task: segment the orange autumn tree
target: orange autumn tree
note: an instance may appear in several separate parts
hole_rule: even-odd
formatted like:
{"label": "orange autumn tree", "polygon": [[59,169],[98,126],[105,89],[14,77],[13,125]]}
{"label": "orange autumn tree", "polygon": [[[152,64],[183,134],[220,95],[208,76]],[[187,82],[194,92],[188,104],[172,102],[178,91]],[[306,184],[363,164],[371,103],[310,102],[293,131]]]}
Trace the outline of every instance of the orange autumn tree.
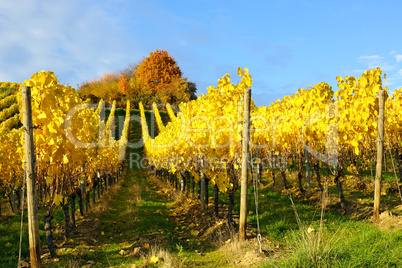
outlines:
{"label": "orange autumn tree", "polygon": [[[170,56],[166,50],[157,50],[150,53],[149,57],[145,57],[134,72],[134,76],[138,87],[139,93],[147,95],[150,102],[155,101],[168,102],[172,104],[177,104],[184,101],[189,101],[195,97],[196,87],[195,83],[191,82],[187,82],[187,78],[182,78],[182,73],[174,57]],[[146,99],[144,104],[150,104]]]}
{"label": "orange autumn tree", "polygon": [[120,93],[124,95],[127,95],[129,87],[129,83],[127,77],[125,75],[121,75],[119,78],[118,87]]}

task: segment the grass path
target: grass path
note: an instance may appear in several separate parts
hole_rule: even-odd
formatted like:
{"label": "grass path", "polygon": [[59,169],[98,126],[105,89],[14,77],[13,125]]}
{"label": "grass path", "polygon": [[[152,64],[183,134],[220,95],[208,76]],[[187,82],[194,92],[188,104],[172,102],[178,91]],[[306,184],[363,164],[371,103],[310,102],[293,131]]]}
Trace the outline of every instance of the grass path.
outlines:
{"label": "grass path", "polygon": [[[120,266],[127,264],[141,264],[145,261],[141,256],[147,256],[146,246],[156,244],[164,245],[168,243],[169,230],[173,227],[166,215],[170,205],[165,196],[155,194],[156,190],[146,179],[144,171],[134,170],[128,170],[123,180],[118,183],[88,215],[77,221],[77,227],[72,233],[72,239],[61,245],[57,251],[60,256],[59,261],[48,263],[48,267],[60,266],[81,267],[86,264],[99,267]],[[128,257],[128,252],[132,252],[137,247],[142,249],[136,254],[132,254]],[[163,234],[159,230],[167,230]]]}
{"label": "grass path", "polygon": [[151,265],[150,261],[153,256],[158,257],[159,261],[174,267],[199,267],[208,265],[208,267],[220,267],[225,266],[225,262],[213,248],[207,249],[207,243],[190,232],[193,230],[185,228],[191,224],[190,219],[186,216],[181,217],[175,212],[178,207],[174,195],[167,191],[161,190],[157,185],[157,181],[152,179],[144,170],[129,169],[124,177],[103,199],[89,214],[77,221],[77,227],[73,230],[71,239],[62,244],[58,244],[58,253],[60,257],[54,261],[48,259],[45,267],[81,267],[85,265],[92,267],[138,267]]}
{"label": "grass path", "polygon": [[[183,203],[177,203],[177,198],[180,194],[162,187],[160,182],[143,169],[129,168],[130,153],[141,154],[141,148],[137,149],[129,149],[123,178],[106,193],[89,211],[85,216],[77,219],[77,227],[72,230],[70,239],[66,241],[61,240],[61,230],[55,232],[57,251],[59,258],[52,260],[48,257],[44,259],[45,267],[135,267],[169,265],[173,267],[224,267],[226,262],[214,248],[203,239],[199,239],[192,228],[186,228],[194,222],[194,211],[190,211],[191,217],[183,213]],[[141,131],[135,121],[131,128],[130,135],[131,142],[139,141]],[[196,207],[194,200],[186,199],[182,194],[181,198],[185,205]],[[158,262],[152,264],[151,257],[158,257]]]}

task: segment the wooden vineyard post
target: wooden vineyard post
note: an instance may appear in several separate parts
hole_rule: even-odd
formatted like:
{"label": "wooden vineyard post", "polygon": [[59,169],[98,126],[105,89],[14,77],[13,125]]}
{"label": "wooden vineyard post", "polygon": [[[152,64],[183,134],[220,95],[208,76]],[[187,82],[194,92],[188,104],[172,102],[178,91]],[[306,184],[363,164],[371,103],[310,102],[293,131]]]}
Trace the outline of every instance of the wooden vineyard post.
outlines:
{"label": "wooden vineyard post", "polygon": [[25,169],[26,175],[27,195],[28,217],[29,248],[30,252],[31,267],[35,268],[37,267],[41,267],[40,256],[40,246],[38,220],[38,212],[36,188],[36,183],[37,177],[35,165],[36,163],[33,139],[32,113],[31,102],[31,88],[23,85],[21,90],[22,96],[23,120],[25,155]]}
{"label": "wooden vineyard post", "polygon": [[101,188],[101,173],[100,168],[97,168],[97,186],[98,200],[100,200]]}
{"label": "wooden vineyard post", "polygon": [[308,144],[306,141],[305,150],[305,156],[306,174],[307,190],[307,194],[310,195],[311,193],[311,183],[310,170],[310,166],[308,154]]}
{"label": "wooden vineyard post", "polygon": [[109,183],[108,171],[108,167],[106,165],[105,172],[105,192],[106,192],[108,191]]}
{"label": "wooden vineyard post", "polygon": [[383,155],[384,137],[384,119],[385,93],[384,89],[378,92],[379,96],[379,109],[378,126],[377,149],[377,163],[376,168],[375,185],[374,198],[374,202],[373,219],[379,219],[380,209],[381,184],[382,174]]}
{"label": "wooden vineyard post", "polygon": [[401,181],[402,179],[402,152],[400,155],[399,150],[399,146],[397,146],[396,149],[396,157],[399,168],[399,175]]}
{"label": "wooden vineyard post", "polygon": [[[80,200],[79,198],[80,214],[82,216],[84,216],[84,206],[83,201],[88,199],[88,196],[86,194],[85,183],[84,178],[85,180],[85,176],[84,163],[83,166],[81,168],[81,173],[83,176],[84,177],[80,176]],[[84,198],[85,196],[85,200]]]}
{"label": "wooden vineyard post", "polygon": [[245,89],[244,102],[243,129],[242,157],[241,182],[240,205],[239,233],[239,241],[245,241],[246,237],[247,211],[247,189],[248,176],[249,144],[249,139],[250,131],[249,133],[250,121],[250,109],[251,91],[250,87]]}
{"label": "wooden vineyard post", "polygon": [[202,170],[204,167],[204,160],[203,155],[201,159],[200,178],[200,196],[201,208],[204,210],[206,208],[205,203],[205,190],[206,190],[205,176],[204,172]]}

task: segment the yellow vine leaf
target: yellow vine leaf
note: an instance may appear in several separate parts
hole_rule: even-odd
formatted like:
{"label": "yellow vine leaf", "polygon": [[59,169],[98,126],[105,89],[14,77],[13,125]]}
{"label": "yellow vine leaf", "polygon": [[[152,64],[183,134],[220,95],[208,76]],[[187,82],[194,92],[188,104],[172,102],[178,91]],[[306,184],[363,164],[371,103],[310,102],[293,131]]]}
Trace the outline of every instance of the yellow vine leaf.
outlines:
{"label": "yellow vine leaf", "polygon": [[53,199],[53,204],[55,204],[57,206],[62,203],[63,197],[61,194],[55,194],[54,198]]}

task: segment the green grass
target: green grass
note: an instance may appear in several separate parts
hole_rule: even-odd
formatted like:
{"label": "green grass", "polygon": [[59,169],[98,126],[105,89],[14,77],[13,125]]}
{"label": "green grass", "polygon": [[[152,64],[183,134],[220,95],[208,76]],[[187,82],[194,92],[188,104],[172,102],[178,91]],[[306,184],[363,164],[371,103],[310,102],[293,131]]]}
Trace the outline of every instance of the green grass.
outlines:
{"label": "green grass", "polygon": [[[402,266],[400,255],[402,251],[402,230],[388,231],[380,230],[368,221],[355,220],[352,213],[348,215],[342,215],[339,210],[332,208],[326,210],[320,232],[320,219],[321,213],[320,204],[315,204],[303,198],[295,200],[296,209],[302,223],[301,227],[297,222],[295,214],[291,207],[291,203],[289,198],[277,192],[272,192],[268,187],[260,192],[265,196],[260,199],[260,225],[265,237],[274,242],[280,244],[283,251],[279,257],[266,261],[261,267],[398,267]],[[351,208],[357,198],[364,199],[367,205],[372,206],[372,194],[345,189],[345,194]],[[398,204],[397,196],[388,195],[382,197],[382,207],[391,207]],[[329,195],[337,197],[338,193],[332,184],[329,188]],[[310,233],[306,232],[309,226],[315,230]],[[255,215],[249,218],[255,223]],[[320,240],[320,246],[313,244]]]}
{"label": "green grass", "polygon": [[[322,228],[322,236],[321,245],[312,255],[308,245],[300,243],[301,235],[291,203],[289,198],[277,191],[273,191],[268,187],[260,190],[259,202],[260,226],[262,234],[270,243],[280,245],[279,256],[267,261],[261,266],[266,267],[377,267],[381,266],[388,267],[397,267],[402,266],[402,262],[399,256],[402,251],[402,230],[390,231],[382,231],[368,222],[353,218],[354,209],[353,205],[357,199],[363,199],[366,205],[372,208],[372,195],[371,191],[361,192],[344,186],[344,191],[352,212],[348,215],[342,215],[341,211],[339,206],[333,206],[325,211]],[[303,198],[295,200],[296,209],[305,228],[311,226],[317,231],[320,227],[320,218],[321,214],[320,205]],[[249,190],[248,209],[253,210],[254,214],[248,217],[248,222],[252,223],[256,232],[256,225],[255,207],[253,189],[250,185]],[[383,208],[390,208],[401,203],[396,195],[384,195],[381,202]],[[329,185],[329,192],[332,197],[338,197],[338,191],[334,185]],[[239,190],[235,195],[235,211],[239,212]],[[220,194],[220,204],[227,204],[228,200],[227,195]],[[210,196],[213,196],[213,187],[210,183],[209,188]],[[297,187],[297,181],[290,180],[290,185]],[[268,183],[268,178],[263,178],[264,184]],[[317,187],[314,180],[311,186]]]}
{"label": "green grass", "polygon": [[[19,248],[20,235],[21,225],[21,213],[17,213],[11,216],[4,217],[0,223],[0,267],[16,267],[18,262]],[[25,209],[24,214],[22,236],[21,252],[22,260],[29,260],[28,233],[27,231],[28,227],[27,211]],[[41,245],[46,245],[43,219],[45,214],[45,209],[38,210],[39,230]],[[54,225],[52,226],[56,227],[60,226],[64,220],[62,212],[60,208],[59,208],[53,212],[54,219],[53,221]]]}
{"label": "green grass", "polygon": [[[359,222],[333,222],[324,225],[321,244],[316,251],[312,250],[312,243],[302,241],[300,230],[286,233],[289,238],[285,243],[286,247],[291,248],[292,252],[286,255],[281,259],[268,261],[261,267],[402,267],[402,262],[400,255],[402,248],[402,231],[389,232],[381,231],[365,223]],[[315,232],[309,234],[305,232],[306,235],[317,241],[318,237]]]}
{"label": "green grass", "polygon": [[[16,215],[11,217],[7,220],[1,222],[0,227],[0,267],[16,267],[17,265],[19,249],[20,231],[20,218]],[[23,232],[22,255],[25,259],[29,256],[28,245],[28,237],[27,228],[26,224]],[[27,221],[26,217],[24,217],[25,224]]]}
{"label": "green grass", "polygon": [[[62,246],[67,249],[61,254],[58,262],[48,262],[44,267],[80,267],[90,261],[97,262],[93,267],[136,265],[140,267],[149,259],[156,244],[160,248],[167,251],[172,261],[177,264],[182,263],[184,267],[224,267],[228,266],[220,249],[212,247],[206,248],[202,257],[193,250],[197,247],[197,241],[192,241],[194,248],[180,246],[182,242],[172,231],[176,226],[168,216],[175,203],[163,194],[156,194],[159,189],[147,180],[145,171],[132,169],[128,171],[115,198],[111,199],[107,210],[98,217],[99,224],[95,238],[98,242],[94,246],[82,245],[75,241]],[[336,212],[327,212],[324,217],[326,221],[322,228],[322,247],[312,254],[308,244],[302,241],[300,232],[289,198],[265,187],[261,192],[259,206],[261,230],[264,237],[272,243],[281,245],[278,251],[279,257],[266,260],[261,266],[268,267],[397,267],[402,265],[398,254],[402,251],[402,231],[381,231],[367,222],[355,221]],[[320,212],[318,207],[303,200],[295,200],[295,205],[302,222],[306,227],[311,225],[315,230],[319,230],[319,220]],[[2,245],[10,241],[14,242],[19,240],[19,220],[17,215],[0,224],[1,240]],[[15,267],[18,254],[17,243],[10,246],[0,247],[1,267]],[[128,244],[143,247],[146,242],[152,246],[150,250],[143,252],[144,256],[126,257],[119,254],[120,250],[127,250],[124,246]],[[130,203],[133,193],[132,186],[139,183],[141,191],[138,203]],[[23,256],[27,259],[29,254],[27,248],[27,235],[24,231]],[[55,211],[55,227],[63,222],[61,211]],[[249,192],[249,209],[254,210],[251,186]],[[247,218],[255,226],[255,214]],[[227,203],[227,196],[222,196],[220,202]],[[41,232],[43,246],[43,233]],[[238,202],[238,192],[236,198]]]}

